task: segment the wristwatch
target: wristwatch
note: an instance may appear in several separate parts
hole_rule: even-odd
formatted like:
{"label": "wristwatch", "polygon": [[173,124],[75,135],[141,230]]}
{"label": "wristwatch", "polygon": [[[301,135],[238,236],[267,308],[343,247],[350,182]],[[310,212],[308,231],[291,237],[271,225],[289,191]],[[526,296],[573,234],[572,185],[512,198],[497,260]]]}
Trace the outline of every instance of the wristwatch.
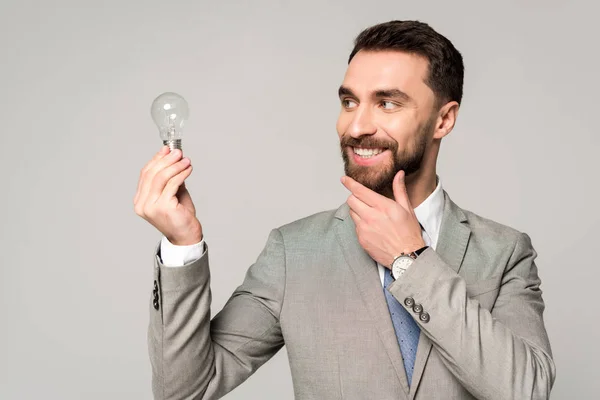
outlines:
{"label": "wristwatch", "polygon": [[396,279],[403,275],[406,270],[422,252],[424,252],[430,246],[425,246],[415,251],[407,254],[402,253],[397,257],[395,258],[390,267],[392,274],[393,278]]}

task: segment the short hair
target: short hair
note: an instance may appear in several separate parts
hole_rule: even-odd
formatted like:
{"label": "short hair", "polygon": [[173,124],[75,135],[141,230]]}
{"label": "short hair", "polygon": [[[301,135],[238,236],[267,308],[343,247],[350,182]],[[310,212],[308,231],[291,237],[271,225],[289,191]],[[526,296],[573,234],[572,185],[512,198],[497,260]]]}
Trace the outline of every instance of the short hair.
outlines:
{"label": "short hair", "polygon": [[463,91],[464,66],[461,54],[448,39],[431,28],[428,24],[418,21],[409,21],[394,20],[372,26],[362,31],[356,38],[354,42],[354,47],[348,59],[348,64],[359,50],[370,51],[395,50],[423,56],[428,60],[428,75],[424,82],[432,89],[436,97],[436,102],[438,107],[447,102],[454,101],[461,103]]}

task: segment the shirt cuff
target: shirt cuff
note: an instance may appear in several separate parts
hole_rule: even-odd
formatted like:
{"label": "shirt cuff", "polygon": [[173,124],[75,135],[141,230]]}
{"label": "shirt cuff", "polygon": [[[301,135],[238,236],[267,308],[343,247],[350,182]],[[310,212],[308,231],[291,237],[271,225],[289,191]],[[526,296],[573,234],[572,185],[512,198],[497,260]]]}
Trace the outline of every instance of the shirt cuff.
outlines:
{"label": "shirt cuff", "polygon": [[204,238],[198,243],[190,245],[183,245],[181,246],[172,244],[163,234],[161,240],[160,251],[160,255],[163,265],[167,267],[180,267],[197,260],[205,253],[205,243]]}

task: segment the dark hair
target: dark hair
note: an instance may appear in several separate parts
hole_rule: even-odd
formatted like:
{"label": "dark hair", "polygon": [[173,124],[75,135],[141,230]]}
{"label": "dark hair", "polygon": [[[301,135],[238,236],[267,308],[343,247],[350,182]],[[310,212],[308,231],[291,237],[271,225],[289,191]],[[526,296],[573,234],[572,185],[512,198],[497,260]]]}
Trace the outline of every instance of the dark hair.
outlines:
{"label": "dark hair", "polygon": [[348,65],[358,51],[396,50],[419,55],[427,58],[429,67],[427,78],[425,82],[432,90],[436,96],[438,107],[449,101],[456,101],[460,104],[462,99],[463,87],[464,66],[461,54],[448,39],[431,28],[428,24],[418,21],[406,21],[394,20],[372,26],[362,31],[356,38],[354,42],[354,47],[348,59]]}

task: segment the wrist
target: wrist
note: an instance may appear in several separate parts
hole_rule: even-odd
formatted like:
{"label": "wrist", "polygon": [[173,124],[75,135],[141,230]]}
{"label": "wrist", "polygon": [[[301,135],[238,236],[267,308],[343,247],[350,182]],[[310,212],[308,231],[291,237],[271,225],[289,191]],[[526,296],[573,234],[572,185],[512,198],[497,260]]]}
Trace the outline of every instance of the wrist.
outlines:
{"label": "wrist", "polygon": [[424,241],[423,240],[413,243],[405,248],[404,253],[405,254],[409,254],[421,250],[425,247],[428,247]]}
{"label": "wrist", "polygon": [[198,233],[179,238],[171,237],[167,237],[167,240],[174,245],[181,246],[186,246],[196,244],[202,241],[203,237],[203,235],[201,231]]}
{"label": "wrist", "polygon": [[407,255],[422,249],[425,247],[428,247],[425,242],[421,240],[420,242],[416,242],[404,245],[401,250],[395,252],[395,253],[391,254],[391,261],[390,263],[398,257],[403,254]]}
{"label": "wrist", "polygon": [[393,262],[398,258],[403,255],[410,255],[414,258],[417,258],[412,255],[418,256],[429,247],[425,242],[420,243],[422,244],[417,244],[406,246],[403,251],[399,251],[391,255],[389,264],[385,264],[391,269]]}

